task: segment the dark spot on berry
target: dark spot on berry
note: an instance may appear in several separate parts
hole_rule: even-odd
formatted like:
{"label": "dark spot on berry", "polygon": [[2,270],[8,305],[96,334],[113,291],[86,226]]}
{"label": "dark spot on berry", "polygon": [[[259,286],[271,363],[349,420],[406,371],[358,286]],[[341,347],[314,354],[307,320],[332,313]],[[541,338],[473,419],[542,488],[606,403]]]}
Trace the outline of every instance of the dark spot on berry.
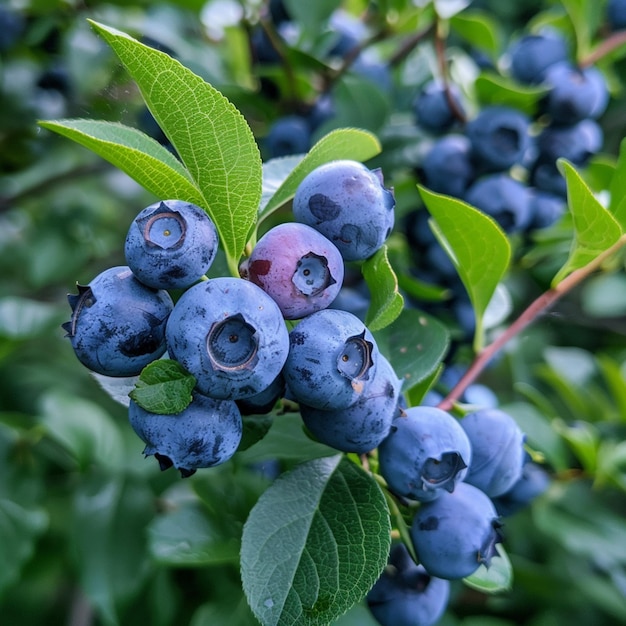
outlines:
{"label": "dark spot on berry", "polygon": [[328,221],[336,219],[341,212],[341,206],[324,194],[313,194],[309,200],[309,208],[313,216],[320,222]]}
{"label": "dark spot on berry", "polygon": [[258,259],[250,263],[249,267],[249,271],[252,275],[263,276],[268,274],[271,268],[272,263],[270,260],[262,259]]}
{"label": "dark spot on berry", "polygon": [[419,529],[424,531],[428,531],[437,530],[439,523],[439,518],[433,516],[429,516],[423,521],[419,525]]}

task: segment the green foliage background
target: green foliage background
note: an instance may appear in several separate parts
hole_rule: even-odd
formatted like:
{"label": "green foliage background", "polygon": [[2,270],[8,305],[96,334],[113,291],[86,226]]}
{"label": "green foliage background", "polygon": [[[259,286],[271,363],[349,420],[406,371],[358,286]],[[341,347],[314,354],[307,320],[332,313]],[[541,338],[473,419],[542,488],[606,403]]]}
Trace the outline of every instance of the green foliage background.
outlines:
{"label": "green foliage background", "polygon": [[[143,446],[128,426],[126,412],[76,360],[59,325],[70,316],[65,294],[109,266],[123,263],[123,238],[135,214],[172,186],[204,206],[214,179],[199,167],[189,179],[166,149],[153,142],[145,148],[156,156],[147,191],[96,154],[36,124],[39,119],[90,118],[68,130],[107,150],[111,141],[132,146],[144,141],[125,127],[140,127],[145,104],[135,84],[88,19],[158,42],[217,91],[206,92],[207,102],[225,95],[244,116],[266,159],[263,140],[272,121],[311,102],[327,80],[336,85],[339,113],[318,134],[348,125],[363,129],[343,145],[326,140],[308,158],[329,159],[335,150],[348,150],[384,170],[386,182],[395,187],[399,218],[425,201],[436,218],[438,200],[419,188],[415,170],[428,140],[413,125],[407,110],[415,89],[437,69],[433,50],[426,40],[393,66],[396,89],[390,94],[354,73],[336,74],[319,62],[327,15],[340,4],[355,14],[365,10],[366,1],[287,2],[303,29],[299,44],[286,51],[291,73],[252,64],[247,41],[259,3],[207,2],[36,2],[18,3],[26,21],[19,40],[0,55],[0,457],[0,622],[22,626],[150,623],[155,626],[255,625],[240,579],[240,545],[247,515],[271,483],[268,473],[276,459],[283,471],[303,462],[348,472],[328,448],[310,440],[289,412],[247,425],[248,444],[227,464],[184,481],[141,456]],[[481,377],[520,423],[537,458],[546,461],[555,479],[548,493],[506,522],[505,543],[514,572],[511,589],[492,595],[456,583],[442,626],[616,624],[626,621],[626,281],[621,257],[567,295],[505,348]],[[601,62],[611,82],[613,101],[602,119],[606,147],[581,175],[562,165],[577,199],[570,219],[528,241],[515,241],[504,284],[510,300],[495,323],[483,319],[485,338],[493,338],[537,295],[549,288],[558,270],[561,278],[593,257],[592,250],[611,246],[609,234],[623,232],[624,158],[617,160],[626,130],[623,47]],[[580,59],[593,52],[603,39],[603,3],[584,0],[467,3],[439,0],[436,10],[450,13],[451,75],[472,95],[474,108],[486,102],[507,101],[533,112],[542,92],[521,89],[488,72],[477,76],[470,43],[496,61],[512,36],[536,24],[555,24],[575,41]],[[391,353],[414,338],[385,325],[398,313],[391,264],[402,287],[412,288],[401,235],[391,238],[386,257],[378,257],[365,269],[383,281],[374,321],[380,325],[380,343]],[[373,3],[394,28],[372,46],[384,58],[393,58],[409,36],[429,25],[429,4],[390,0]],[[440,362],[448,345],[440,326],[448,327],[459,362],[470,362],[473,346],[461,341],[453,320],[433,318],[408,309],[401,314],[399,328],[430,328],[424,348],[430,364]],[[258,186],[223,202],[261,202],[260,229],[268,228],[294,192],[294,177],[273,197],[268,191],[300,162],[266,165],[263,190]],[[236,222],[214,272],[226,273],[251,235],[252,224]],[[583,224],[597,208],[593,194],[611,191],[611,224],[599,232]],[[494,238],[498,253],[485,270],[496,283],[504,273],[509,252]],[[363,604],[358,604],[336,624],[374,626]],[[480,312],[485,314],[484,294],[471,274],[465,277]],[[411,391],[417,400],[437,373],[429,370]],[[393,364],[406,375],[419,369],[408,354]],[[61,71],[57,88],[41,87],[45,70]],[[243,3],[248,20],[218,21]],[[177,150],[194,152],[181,124]],[[452,231],[442,218],[439,228],[453,247]],[[101,126],[95,119],[123,123],[124,127]],[[372,147],[371,135],[378,137],[382,151]],[[242,165],[253,167],[253,155],[247,154]]]}

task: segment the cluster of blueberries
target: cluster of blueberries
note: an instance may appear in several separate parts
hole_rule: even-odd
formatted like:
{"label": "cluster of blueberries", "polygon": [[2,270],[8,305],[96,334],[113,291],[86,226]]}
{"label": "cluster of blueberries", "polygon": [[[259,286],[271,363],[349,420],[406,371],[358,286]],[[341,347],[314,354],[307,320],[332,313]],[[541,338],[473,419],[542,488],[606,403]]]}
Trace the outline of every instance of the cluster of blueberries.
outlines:
{"label": "cluster of blueberries", "polygon": [[111,377],[137,377],[145,367],[166,356],[195,378],[189,405],[176,414],[152,412],[130,399],[128,421],[145,444],[144,456],[155,456],[162,470],[175,466],[184,477],[228,460],[237,450],[242,436],[242,415],[268,413],[282,397],[298,403],[303,424],[316,439],[344,453],[368,454],[377,448],[380,474],[398,500],[419,502],[410,535],[421,565],[414,564],[403,544],[393,550],[389,565],[367,598],[372,613],[382,625],[434,624],[447,604],[450,580],[466,577],[491,560],[499,537],[499,516],[528,502],[546,486],[525,472],[524,436],[511,416],[494,407],[475,411],[460,420],[434,406],[406,407],[399,378],[362,319],[345,310],[331,307],[342,288],[346,262],[367,260],[382,246],[394,226],[394,190],[385,187],[382,173],[350,159],[323,164],[307,175],[297,189],[293,203],[293,221],[281,223],[264,232],[240,267],[240,277],[206,277],[220,244],[217,229],[205,211],[187,202],[167,199],[148,206],[135,217],[127,233],[124,250],[127,265],[109,268],[68,297],[73,316],[64,326],[78,359],[90,370]]}
{"label": "cluster of blueberries", "polygon": [[[524,35],[512,42],[501,62],[509,77],[521,85],[541,88],[546,90],[533,117],[509,105],[487,105],[468,120],[464,98],[456,85],[432,79],[421,88],[412,104],[415,123],[429,135],[431,142],[419,167],[420,181],[431,190],[463,200],[492,217],[506,233],[523,238],[529,233],[555,224],[566,211],[566,182],[557,165],[558,158],[565,158],[577,167],[583,167],[603,146],[603,132],[597,121],[608,105],[609,93],[605,78],[598,68],[592,65],[581,67],[574,63],[566,40],[557,30],[546,29],[537,33]],[[452,295],[444,309],[452,314],[465,337],[471,337],[474,331],[474,319],[470,304],[457,272],[429,228],[427,211],[419,207],[408,214],[404,229],[414,257],[413,273],[424,283],[447,287]]]}
{"label": "cluster of blueberries", "polygon": [[[136,215],[127,233],[124,251],[127,265],[109,268],[68,297],[73,316],[64,326],[78,359],[93,372],[110,377],[137,377],[145,367],[165,355],[195,378],[191,404],[177,415],[152,413],[130,399],[129,422],[146,445],[144,454],[155,456],[163,469],[174,466],[185,476],[227,460],[235,453],[242,437],[242,414],[267,412],[285,395],[301,404],[304,421],[316,435],[320,429],[313,421],[335,422],[338,412],[351,408],[353,421],[362,420],[360,443],[346,443],[353,438],[347,426],[342,430],[345,443],[326,441],[340,449],[349,445],[365,453],[379,444],[366,422],[381,404],[390,413],[398,398],[400,383],[376,347],[374,337],[359,318],[345,310],[328,308],[343,286],[344,262],[366,260],[382,246],[394,226],[394,192],[384,186],[382,173],[353,160],[332,161],[315,169],[299,185],[293,204],[294,221],[275,225],[259,239],[248,258],[241,264],[239,277],[205,277],[217,254],[219,238],[216,226],[204,210],[187,202],[166,199],[149,206]],[[287,320],[296,325],[289,333]]]}

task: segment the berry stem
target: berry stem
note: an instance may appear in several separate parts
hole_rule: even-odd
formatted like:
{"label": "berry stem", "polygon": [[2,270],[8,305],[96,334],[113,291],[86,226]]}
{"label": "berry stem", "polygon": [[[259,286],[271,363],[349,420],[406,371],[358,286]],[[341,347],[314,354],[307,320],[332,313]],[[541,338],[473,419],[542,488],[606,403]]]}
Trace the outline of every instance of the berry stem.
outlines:
{"label": "berry stem", "polygon": [[467,388],[475,381],[492,359],[506,343],[521,332],[536,319],[550,308],[564,295],[570,291],[593,273],[601,268],[605,261],[622,248],[626,243],[626,234],[620,237],[617,242],[586,265],[574,271],[553,287],[542,294],[531,303],[507,329],[479,353],[463,376],[443,400],[439,403],[438,407],[447,411],[451,410]]}

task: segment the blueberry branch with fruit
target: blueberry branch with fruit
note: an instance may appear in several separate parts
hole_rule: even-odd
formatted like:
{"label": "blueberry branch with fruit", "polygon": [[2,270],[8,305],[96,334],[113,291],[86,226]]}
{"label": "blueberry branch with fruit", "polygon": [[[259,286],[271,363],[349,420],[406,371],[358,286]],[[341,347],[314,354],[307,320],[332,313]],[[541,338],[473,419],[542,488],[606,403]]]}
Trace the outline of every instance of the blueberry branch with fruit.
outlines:
{"label": "blueberry branch with fruit", "polygon": [[[525,433],[510,414],[496,406],[467,403],[466,393],[502,347],[586,278],[614,260],[626,242],[626,218],[619,196],[626,155],[617,163],[610,206],[603,206],[579,172],[602,142],[596,121],[610,98],[603,77],[592,64],[574,68],[563,41],[552,32],[528,35],[510,49],[511,72],[519,82],[541,87],[525,110],[495,102],[470,117],[443,67],[443,83],[428,84],[413,100],[415,124],[432,137],[419,169],[419,194],[423,203],[406,232],[418,269],[401,291],[391,254],[398,225],[396,192],[379,168],[363,164],[381,153],[381,143],[372,133],[354,128],[334,129],[299,154],[262,161],[257,143],[244,117],[220,92],[165,53],[149,48],[121,31],[93,22],[92,26],[116,52],[178,156],[133,127],[89,120],[42,121],[42,126],[86,146],[133,177],[159,199],[135,215],[124,243],[126,265],[107,269],[70,296],[71,318],[64,326],[77,358],[106,385],[107,378],[126,380],[129,424],[163,471],[175,467],[185,479],[199,471],[243,457],[297,420],[298,444],[314,448],[310,455],[279,476],[257,500],[243,528],[240,552],[242,585],[252,612],[262,624],[328,624],[363,599],[381,625],[435,624],[447,607],[452,580],[489,593],[509,588],[512,569],[503,546],[502,521],[547,489],[551,477],[529,454]],[[556,225],[568,210],[575,235],[567,257],[550,287],[485,347],[487,315],[511,263],[513,240]],[[427,398],[443,377],[450,336],[445,324],[419,306],[433,273],[457,304],[470,304],[474,360],[443,397],[432,403]],[[370,295],[366,312],[341,306],[349,273],[358,275]],[[442,31],[433,28],[439,61],[444,58]],[[287,219],[270,227],[264,220],[285,210]],[[359,56],[378,36],[351,49]],[[357,60],[349,57],[336,78]],[[416,46],[430,27],[409,41]]]}

